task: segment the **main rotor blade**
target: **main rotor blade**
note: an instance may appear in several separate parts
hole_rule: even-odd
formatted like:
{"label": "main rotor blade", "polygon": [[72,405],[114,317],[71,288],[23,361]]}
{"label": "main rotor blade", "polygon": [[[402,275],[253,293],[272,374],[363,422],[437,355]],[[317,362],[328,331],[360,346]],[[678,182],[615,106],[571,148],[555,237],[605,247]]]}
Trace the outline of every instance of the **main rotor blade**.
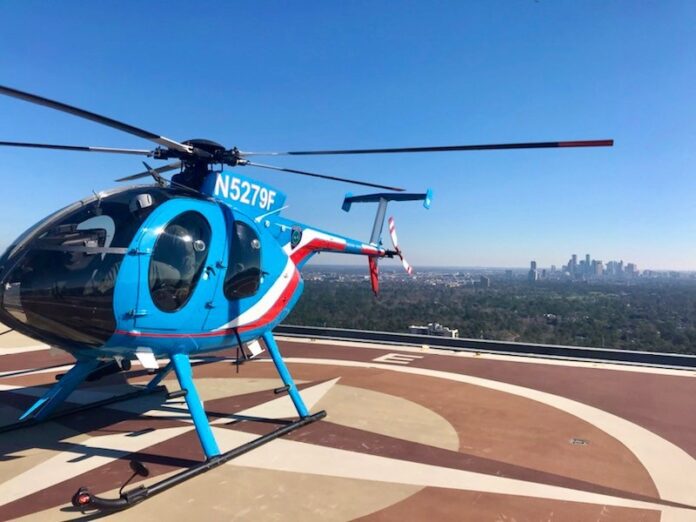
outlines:
{"label": "main rotor blade", "polygon": [[613,146],[614,141],[610,139],[605,140],[563,141],[496,144],[466,145],[438,146],[396,148],[364,149],[326,150],[275,152],[240,152],[240,156],[258,156],[262,155],[269,156],[302,155],[339,155],[362,154],[405,153],[436,152],[489,150],[520,149],[555,148]]}
{"label": "main rotor blade", "polygon": [[381,185],[367,182],[344,178],[320,174],[304,171],[278,167],[246,161],[239,165],[246,165],[269,169],[284,172],[299,174],[318,178],[344,182],[359,185],[401,192],[405,189]]}
{"label": "main rotor blade", "polygon": [[33,143],[0,141],[0,146],[48,149],[59,150],[109,153],[138,155],[153,156],[153,151],[142,149],[129,149],[117,148],[97,147],[62,145]]}
{"label": "main rotor blade", "polygon": [[181,162],[176,162],[157,168],[153,169],[150,171],[145,171],[140,173],[117,179],[115,181],[119,182],[135,180],[136,179],[152,176],[152,172],[159,174],[173,170],[178,170],[181,166]]}
{"label": "main rotor blade", "polygon": [[110,118],[75,107],[56,101],[15,89],[0,85],[0,93],[9,96],[47,107],[76,116],[96,122],[148,140],[165,147],[171,149],[181,152],[193,154],[194,148],[150,132]]}

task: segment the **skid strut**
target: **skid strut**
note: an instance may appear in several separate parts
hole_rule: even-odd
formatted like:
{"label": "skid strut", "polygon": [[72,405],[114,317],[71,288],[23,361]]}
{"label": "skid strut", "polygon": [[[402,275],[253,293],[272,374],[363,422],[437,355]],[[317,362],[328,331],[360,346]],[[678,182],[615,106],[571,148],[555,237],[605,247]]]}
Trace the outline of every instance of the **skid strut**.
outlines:
{"label": "skid strut", "polygon": [[139,486],[121,493],[119,497],[111,499],[93,495],[88,488],[80,488],[72,498],[72,505],[83,510],[114,511],[128,508],[156,494],[212,469],[275,439],[325,417],[327,412],[321,411],[310,415],[286,366],[271,332],[267,332],[263,337],[264,341],[284,386],[276,390],[276,394],[287,392],[299,416],[297,420],[289,422],[277,419],[246,419],[278,423],[283,425],[269,433],[240,446],[223,453],[219,449],[201,401],[194,384],[189,357],[186,353],[172,354],[170,363],[176,374],[194,424],[201,446],[206,457],[205,461],[149,486]]}
{"label": "skid strut", "polygon": [[57,411],[57,408],[70,394],[98,366],[89,362],[79,362],[55,384],[23,414],[18,422],[0,427],[0,433],[4,433],[33,426],[77,413],[112,404],[137,398],[155,393],[167,391],[166,386],[158,385],[171,369],[171,365],[160,370],[146,386],[131,392]]}

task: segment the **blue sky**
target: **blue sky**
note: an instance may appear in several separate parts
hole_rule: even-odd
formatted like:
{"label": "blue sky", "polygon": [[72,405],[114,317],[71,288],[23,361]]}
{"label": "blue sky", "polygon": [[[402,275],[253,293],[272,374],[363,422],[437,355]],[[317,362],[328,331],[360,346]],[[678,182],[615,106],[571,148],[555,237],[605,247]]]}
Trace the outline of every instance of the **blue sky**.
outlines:
{"label": "blue sky", "polygon": [[[360,2],[138,2],[125,0],[92,2],[5,1],[0,9],[0,83],[84,107],[176,139],[204,137],[246,150],[283,150],[615,138],[613,149],[577,149],[278,159],[275,164],[405,186],[411,190],[434,189],[435,199],[430,212],[413,203],[392,207],[403,248],[414,265],[481,266],[525,266],[533,258],[542,266],[564,263],[572,253],[637,262],[640,268],[696,269],[696,106],[693,93],[696,82],[696,2],[578,1]],[[137,157],[0,149],[0,174],[4,181],[0,206],[0,248],[50,211],[95,191],[113,186],[115,178],[141,170]],[[0,97],[0,139],[146,148],[149,142],[17,100]],[[287,191],[290,218],[367,240],[371,227],[372,209],[339,210],[343,196],[352,186],[248,169],[243,171]],[[341,263],[345,258],[320,256],[319,262]]]}

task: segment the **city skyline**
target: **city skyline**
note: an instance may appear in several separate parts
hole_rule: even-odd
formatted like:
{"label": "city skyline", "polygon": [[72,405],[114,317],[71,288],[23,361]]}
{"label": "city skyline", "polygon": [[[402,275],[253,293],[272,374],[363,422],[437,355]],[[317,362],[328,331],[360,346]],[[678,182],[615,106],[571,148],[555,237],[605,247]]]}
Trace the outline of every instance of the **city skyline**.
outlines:
{"label": "city skyline", "polygon": [[[560,265],[560,269],[556,264],[552,264],[549,268],[539,268],[536,260],[531,260],[528,275],[528,280],[535,281],[549,277],[568,277],[574,279],[615,278],[630,278],[640,276],[640,271],[635,263],[631,262],[624,263],[623,259],[619,260],[612,260],[605,262],[600,259],[592,258],[591,254],[586,253],[584,259],[579,259],[577,254],[572,254],[565,265]],[[643,272],[650,273],[649,269]]]}
{"label": "city skyline", "polygon": [[[504,270],[508,269],[519,270],[525,270],[529,269],[530,255],[525,262],[518,264],[501,265],[489,264],[482,264],[476,265],[470,264],[454,265],[445,263],[441,264],[423,264],[418,266],[414,266],[415,269],[422,268],[431,268],[456,270],[465,269],[489,269]],[[312,262],[310,266],[323,267],[341,266],[348,267],[359,267],[365,265],[364,260],[347,258],[343,256],[327,253],[319,257],[322,258]],[[696,272],[696,267],[692,269],[686,269],[675,267],[659,267],[643,266],[634,260],[626,261],[627,258],[623,256],[616,256],[612,259],[608,256],[608,261],[601,260],[604,266],[612,262],[619,263],[623,262],[624,266],[631,264],[643,271],[666,272],[676,271],[679,272]],[[550,268],[554,266],[559,269],[564,266],[564,262],[550,261],[545,258],[544,262],[537,261],[538,258],[532,258],[540,268]],[[397,261],[385,260],[380,260],[380,268],[385,266],[399,270],[400,265]],[[562,255],[557,258],[562,259]],[[410,253],[406,251],[407,256]],[[521,256],[525,254],[517,254]]]}

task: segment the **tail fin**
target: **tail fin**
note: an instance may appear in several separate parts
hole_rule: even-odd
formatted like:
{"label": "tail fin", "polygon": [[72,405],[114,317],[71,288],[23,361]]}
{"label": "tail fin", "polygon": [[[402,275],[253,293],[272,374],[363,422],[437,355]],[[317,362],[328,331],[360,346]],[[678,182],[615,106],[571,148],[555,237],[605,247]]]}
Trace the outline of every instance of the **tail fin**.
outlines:
{"label": "tail fin", "polygon": [[378,257],[374,256],[369,256],[368,260],[370,275],[371,284],[373,293],[377,296],[379,292],[379,278]]}
{"label": "tail fin", "polygon": [[[354,196],[350,193],[346,195],[342,207],[344,211],[348,212],[353,203],[378,203],[377,209],[370,239],[370,244],[377,247],[381,247],[382,242],[381,237],[388,204],[391,201],[423,201],[424,208],[429,209],[432,201],[432,190],[428,189],[425,193],[382,193]],[[393,225],[393,218],[390,218],[390,234],[395,251],[389,251],[390,257],[396,255],[400,258],[405,269],[410,275],[413,271],[410,265],[407,263],[398,247],[395,229]],[[376,296],[379,290],[378,267],[378,257],[371,255],[368,259],[372,289]]]}

